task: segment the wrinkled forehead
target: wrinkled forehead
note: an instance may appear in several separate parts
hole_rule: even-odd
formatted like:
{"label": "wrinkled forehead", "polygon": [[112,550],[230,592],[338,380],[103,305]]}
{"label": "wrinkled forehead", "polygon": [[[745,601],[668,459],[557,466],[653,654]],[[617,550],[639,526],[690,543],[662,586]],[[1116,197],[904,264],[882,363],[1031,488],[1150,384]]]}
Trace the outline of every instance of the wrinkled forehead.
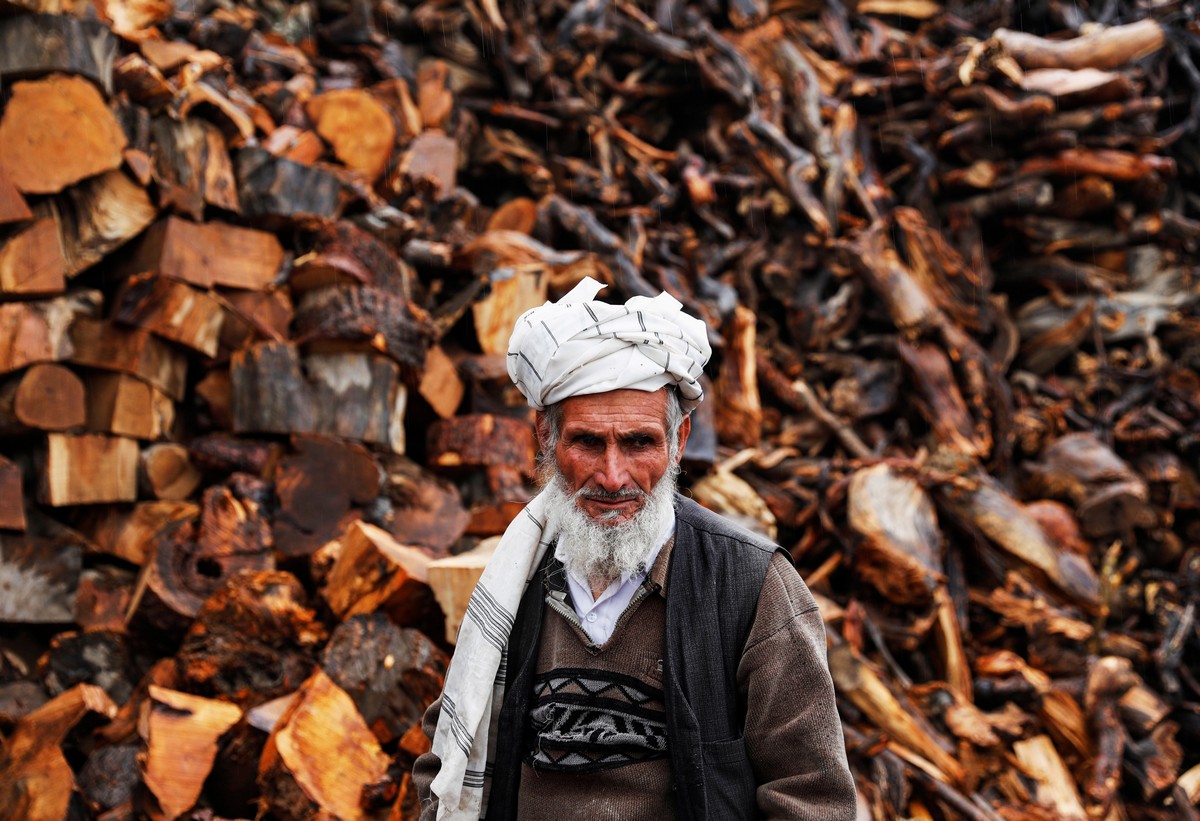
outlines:
{"label": "wrinkled forehead", "polygon": [[561,402],[563,430],[574,429],[636,430],[647,429],[661,431],[666,429],[667,388],[661,388],[654,391],[623,389],[569,397]]}

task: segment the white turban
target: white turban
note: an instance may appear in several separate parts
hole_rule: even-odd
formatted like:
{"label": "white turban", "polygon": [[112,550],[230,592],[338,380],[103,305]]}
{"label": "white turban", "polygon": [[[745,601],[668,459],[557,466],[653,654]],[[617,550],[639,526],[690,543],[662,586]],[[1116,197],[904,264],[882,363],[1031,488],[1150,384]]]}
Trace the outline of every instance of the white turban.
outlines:
{"label": "white turban", "polygon": [[508,347],[507,366],[510,377],[534,409],[541,410],[569,397],[621,389],[654,391],[668,385],[678,385],[682,407],[689,412],[704,398],[698,379],[711,353],[704,322],[683,312],[681,303],[666,292],[652,298],[637,295],[621,306],[594,301],[596,295],[605,285],[588,276],[557,302],[548,302],[523,314],[517,321]]}

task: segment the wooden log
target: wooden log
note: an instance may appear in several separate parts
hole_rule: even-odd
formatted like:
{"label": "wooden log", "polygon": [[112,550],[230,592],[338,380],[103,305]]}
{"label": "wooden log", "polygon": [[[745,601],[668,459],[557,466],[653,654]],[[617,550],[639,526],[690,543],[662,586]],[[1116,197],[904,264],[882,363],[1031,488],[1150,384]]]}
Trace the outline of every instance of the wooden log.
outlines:
{"label": "wooden log", "polygon": [[453,361],[440,346],[435,345],[426,352],[425,365],[418,388],[419,394],[430,406],[439,417],[446,419],[453,417],[461,404],[465,391],[465,387]]}
{"label": "wooden log", "polygon": [[133,325],[211,357],[217,354],[221,328],[225,314],[223,306],[206,291],[198,289],[183,282],[154,274],[144,274],[130,278],[115,297],[112,318],[117,322]]}
{"label": "wooden log", "polygon": [[54,507],[71,505],[134,501],[137,497],[137,470],[138,450],[137,443],[132,439],[91,434],[74,435],[53,433],[48,436],[46,462],[39,495],[40,502]]}
{"label": "wooden log", "polygon": [[61,3],[42,0],[16,0],[16,5],[24,11],[49,12],[42,14],[23,14],[13,17],[0,17],[0,77],[6,81],[57,72],[80,75],[91,80],[107,94],[112,92],[112,68],[118,49],[118,40],[100,19],[85,19],[87,4],[76,0],[67,0]]}
{"label": "wooden log", "polygon": [[135,688],[130,680],[131,659],[125,635],[121,631],[101,630],[83,632],[67,631],[52,637],[48,650],[38,659],[37,670],[49,693],[56,695],[80,683],[90,683],[101,687],[117,703],[122,704],[128,701]]}
{"label": "wooden log", "polygon": [[181,121],[164,116],[154,118],[151,128],[160,201],[165,206],[173,206],[198,222],[203,221],[205,204],[209,204],[236,213],[240,209],[232,164],[223,135],[217,126],[204,120],[188,118]]}
{"label": "wooden log", "polygon": [[386,168],[391,158],[396,137],[396,131],[390,112],[368,92],[361,89],[336,89],[316,96],[307,102],[305,108],[319,135],[333,147],[334,155],[350,169],[361,172],[369,184],[375,182]]}
{"label": "wooden log", "polygon": [[80,523],[80,528],[99,552],[119,558],[139,567],[143,566],[155,551],[155,539],[179,523],[194,519],[201,512],[198,504],[184,502],[158,501],[154,502],[139,502],[131,508],[112,506],[98,508]]}
{"label": "wooden log", "polygon": [[69,817],[69,808],[75,787],[74,774],[61,749],[61,745],[73,727],[90,714],[111,718],[117,713],[117,707],[103,690],[92,685],[81,684],[50,701],[18,722],[0,754],[0,816],[28,821],[61,821]]}
{"label": "wooden log", "polygon": [[17,680],[0,685],[0,723],[9,729],[22,718],[33,712],[46,703],[50,698],[41,683],[25,680]]}
{"label": "wooden log", "polygon": [[1078,69],[1089,68],[1104,70],[1120,68],[1135,60],[1158,51],[1166,44],[1165,32],[1157,21],[1148,18],[1127,24],[1106,27],[1092,33],[1060,41],[1053,41],[1023,32],[1000,29],[993,34],[994,40],[1025,69],[1052,68]]}
{"label": "wooden log", "polygon": [[136,575],[131,571],[106,565],[97,568],[86,569],[81,573],[75,600],[75,620],[80,629],[88,633],[100,631],[124,631],[125,619],[136,582]]}
{"label": "wooden log", "polygon": [[851,480],[847,496],[847,520],[858,538],[855,572],[889,599],[899,604],[921,606],[929,605],[935,592],[944,580],[943,546],[933,501],[914,479],[900,475],[886,463],[856,471]]}
{"label": "wooden log", "polygon": [[973,681],[964,640],[964,628],[950,595],[944,586],[940,586],[934,593],[934,605],[936,609],[936,618],[933,628],[938,659],[941,665],[944,678],[961,703],[970,704],[974,701]]}
{"label": "wooden log", "polygon": [[93,316],[98,313],[102,298],[100,292],[88,290],[73,293],[45,301],[0,304],[0,374],[11,372],[35,363],[60,361],[70,358],[75,350],[69,330],[74,320],[81,316]]}
{"label": "wooden log", "polygon": [[452,644],[457,642],[457,637],[472,592],[500,539],[496,536],[482,541],[472,550],[430,562],[427,569],[428,582],[445,616],[446,640]]}
{"label": "wooden log", "polygon": [[475,302],[472,306],[476,335],[481,350],[486,354],[505,354],[516,320],[528,310],[540,306],[546,301],[548,277],[538,265],[495,268],[489,275],[490,290],[486,297]]}
{"label": "wooden log", "polygon": [[299,351],[294,345],[282,342],[264,342],[235,353],[231,362],[230,372],[233,431],[237,433],[265,432],[270,433],[308,433],[316,430],[316,411],[312,388],[308,384],[303,373]]}
{"label": "wooden log", "polygon": [[401,543],[425,549],[433,558],[444,556],[463,534],[470,520],[470,514],[465,510],[460,493],[456,485],[423,469],[420,465],[404,457],[385,455],[381,460],[384,476],[380,495],[390,503],[386,516],[375,518],[375,523],[386,527]]}
{"label": "wooden log", "polygon": [[1073,777],[1049,737],[1043,735],[1015,742],[1012,749],[1023,772],[1037,783],[1035,802],[1053,810],[1058,818],[1073,821],[1083,821],[1088,817],[1084,809]]}
{"label": "wooden log", "polygon": [[229,290],[220,292],[219,297],[225,309],[225,317],[221,326],[220,347],[229,351],[237,351],[263,339],[278,341],[287,340],[294,313],[292,301],[286,289],[279,288],[267,291]]}
{"label": "wooden log", "polygon": [[244,472],[263,477],[269,467],[277,463],[282,446],[277,443],[236,437],[220,431],[193,438],[189,443],[189,451],[192,462],[203,470],[230,472]]}
{"label": "wooden log", "polygon": [[458,147],[456,140],[435,129],[428,129],[411,142],[399,161],[400,170],[414,185],[431,189],[437,199],[447,199],[454,191],[457,181]]}
{"label": "wooden log", "polygon": [[305,293],[296,305],[295,330],[297,339],[308,344],[309,349],[315,349],[314,342],[327,341],[350,344],[359,350],[383,352],[400,364],[415,369],[423,368],[425,352],[434,341],[436,330],[429,316],[403,294],[380,287],[366,285],[358,287],[327,287]]}
{"label": "wooden log", "polygon": [[427,569],[431,559],[423,552],[396,542],[389,533],[375,526],[355,521],[340,538],[341,547],[321,594],[337,617],[343,620],[358,613],[384,612],[398,626],[420,625],[437,608],[427,582]]}
{"label": "wooden log", "polygon": [[13,433],[31,430],[62,431],[81,426],[86,420],[87,406],[83,381],[70,370],[57,364],[36,364],[19,375],[0,383],[0,432]]}
{"label": "wooden log", "polygon": [[235,705],[151,685],[148,699],[143,703],[138,732],[147,747],[141,767],[145,786],[153,798],[153,805],[147,808],[152,819],[176,819],[197,803],[217,753],[217,741],[242,718],[242,710]]}
{"label": "wooden log", "polygon": [[389,746],[421,720],[425,710],[441,691],[449,659],[431,640],[415,629],[402,629],[391,623],[382,613],[355,615],[335,629],[322,655],[322,667],[326,674],[353,699],[360,714],[381,744]]}
{"label": "wooden log", "polygon": [[[122,152],[126,145],[125,135],[95,86],[84,78],[53,74],[46,79],[13,83],[10,99],[0,120],[0,169],[22,193],[51,194],[85,178],[118,168],[123,161]],[[81,127],[67,129],[62,127],[65,122],[79,123]]]}
{"label": "wooden log", "polygon": [[170,441],[149,446],[142,451],[139,462],[139,483],[149,495],[156,499],[171,501],[181,501],[189,498],[200,484],[203,477],[190,461],[188,447]]}
{"label": "wooden log", "polygon": [[702,505],[773,541],[777,538],[778,524],[774,514],[767,503],[751,484],[734,473],[726,465],[719,465],[714,471],[703,477],[692,486],[692,497]]}
{"label": "wooden log", "polygon": [[142,232],[156,218],[158,211],[144,188],[119,169],[83,180],[60,194],[39,204],[38,212],[53,217],[58,226],[59,238],[66,262],[66,276],[73,277],[104,259],[111,253]]}
{"label": "wooden log", "polygon": [[174,427],[176,408],[172,398],[150,384],[128,374],[93,371],[86,376],[87,389],[86,424],[90,430],[143,440],[157,440],[169,435]]}
{"label": "wooden log", "polygon": [[65,289],[67,265],[55,222],[50,219],[41,219],[9,235],[0,246],[0,294],[31,296],[42,296],[62,293]]}
{"label": "wooden log", "polygon": [[75,614],[75,597],[82,565],[82,549],[80,545],[57,539],[43,537],[6,535],[0,538],[0,567],[4,580],[4,595],[0,597],[0,621],[34,624],[72,622]]}
{"label": "wooden log", "polygon": [[329,170],[276,157],[262,148],[242,148],[234,158],[236,176],[240,183],[238,194],[243,216],[291,218],[315,217],[333,220],[338,219],[349,197],[344,183]]}
{"label": "wooden log", "polygon": [[205,601],[185,636],[176,657],[182,685],[190,692],[225,699],[244,708],[296,691],[313,670],[312,649],[327,638],[326,629],[308,603],[308,596],[300,582],[291,574],[273,569],[235,574]]}
{"label": "wooden log", "polygon": [[233,426],[232,397],[233,390],[229,370],[225,368],[214,368],[196,383],[195,392],[199,400],[200,414],[213,428],[220,430],[231,430]]}
{"label": "wooden log", "polygon": [[100,747],[91,754],[77,776],[79,790],[89,809],[98,816],[126,805],[131,809],[135,792],[142,780],[138,768],[139,743],[127,743]]}
{"label": "wooden log", "polygon": [[512,466],[528,477],[533,477],[536,448],[533,426],[523,420],[487,414],[461,416],[436,422],[429,428],[427,446],[429,464],[433,467],[448,470],[477,468],[491,466]]}
{"label": "wooden log", "polygon": [[737,449],[757,447],[761,439],[762,423],[762,407],[758,389],[756,361],[756,316],[753,311],[738,304],[723,330],[728,344],[720,374],[714,384],[714,409],[718,437],[722,443]]}
{"label": "wooden log", "polygon": [[138,242],[130,258],[122,264],[121,271],[130,274],[153,272],[203,288],[222,286],[252,290],[265,290],[274,280],[284,260],[283,248],[275,236],[267,232],[230,225],[216,221],[199,224],[175,217],[169,217],[153,225]]}
{"label": "wooden log", "polygon": [[290,820],[325,816],[357,821],[367,818],[361,803],[364,789],[383,778],[388,768],[388,759],[358,712],[352,699],[319,669],[305,682],[291,706],[269,738],[259,766],[259,782],[265,799],[279,817]]}
{"label": "wooden log", "polygon": [[24,500],[23,477],[21,467],[0,454],[0,530],[13,530],[22,531],[26,529],[26,518]]}
{"label": "wooden log", "polygon": [[7,177],[0,173],[0,225],[17,222],[22,222],[33,218],[33,214],[19,191]]}
{"label": "wooden log", "polygon": [[132,375],[148,383],[176,401],[182,400],[185,392],[187,360],[182,352],[147,332],[139,329],[127,328],[104,321],[82,318],[73,323],[70,330],[72,349],[70,360],[75,364]]}

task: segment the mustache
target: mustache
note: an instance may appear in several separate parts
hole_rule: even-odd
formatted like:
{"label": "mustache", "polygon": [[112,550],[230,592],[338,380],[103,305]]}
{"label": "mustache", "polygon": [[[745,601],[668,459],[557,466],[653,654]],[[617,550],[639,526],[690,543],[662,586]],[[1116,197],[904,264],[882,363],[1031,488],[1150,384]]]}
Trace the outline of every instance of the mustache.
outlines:
{"label": "mustache", "polygon": [[610,502],[646,498],[649,494],[637,488],[626,488],[613,491],[607,491],[600,488],[589,487],[585,486],[573,494],[574,500],[585,499],[589,500]]}

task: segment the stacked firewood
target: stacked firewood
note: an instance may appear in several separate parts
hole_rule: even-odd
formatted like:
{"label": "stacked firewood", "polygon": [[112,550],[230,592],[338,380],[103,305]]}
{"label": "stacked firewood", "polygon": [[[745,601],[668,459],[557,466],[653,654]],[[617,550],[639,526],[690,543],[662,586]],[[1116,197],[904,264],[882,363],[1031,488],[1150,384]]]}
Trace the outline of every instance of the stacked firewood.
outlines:
{"label": "stacked firewood", "polygon": [[0,0],[0,818],[415,818],[410,763],[427,747],[418,718],[439,691],[467,594],[496,537],[536,489],[533,419],[505,375],[506,336],[518,314],[594,275],[615,299],[667,289],[707,322],[716,353],[686,456],[685,492],[784,545],[819,598],[862,818],[1069,819],[1196,818],[1200,813],[1200,330],[1196,254],[1200,239],[1200,29],[1192,2],[1078,4],[909,0],[683,0],[508,3],[443,0],[258,3]]}

